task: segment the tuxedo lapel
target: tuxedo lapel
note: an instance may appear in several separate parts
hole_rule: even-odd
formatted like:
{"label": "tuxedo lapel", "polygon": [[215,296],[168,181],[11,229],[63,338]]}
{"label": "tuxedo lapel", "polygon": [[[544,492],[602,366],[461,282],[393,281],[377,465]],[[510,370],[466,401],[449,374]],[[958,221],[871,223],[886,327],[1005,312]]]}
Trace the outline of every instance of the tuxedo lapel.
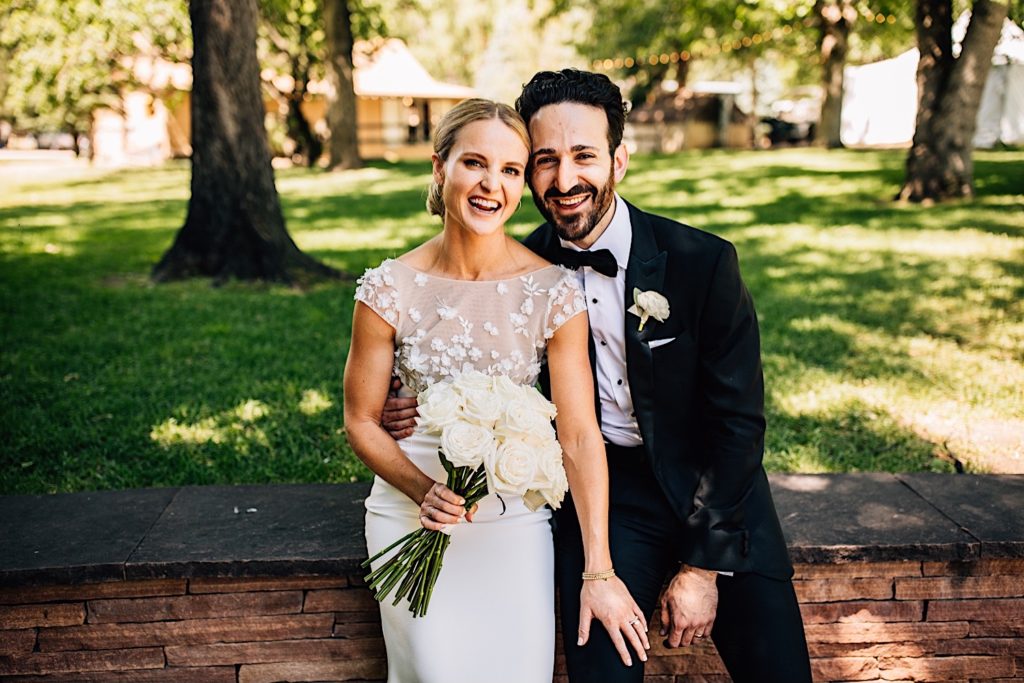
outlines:
{"label": "tuxedo lapel", "polygon": [[[643,441],[649,455],[653,452],[654,438],[654,388],[653,367],[651,350],[646,342],[657,328],[657,320],[649,318],[642,331],[638,330],[641,318],[627,311],[624,320],[627,369],[631,397]],[[628,203],[632,232],[632,242],[625,280],[625,301],[627,309],[633,305],[633,290],[662,292],[664,282],[667,253],[659,249],[654,238],[653,230],[645,214]]]}

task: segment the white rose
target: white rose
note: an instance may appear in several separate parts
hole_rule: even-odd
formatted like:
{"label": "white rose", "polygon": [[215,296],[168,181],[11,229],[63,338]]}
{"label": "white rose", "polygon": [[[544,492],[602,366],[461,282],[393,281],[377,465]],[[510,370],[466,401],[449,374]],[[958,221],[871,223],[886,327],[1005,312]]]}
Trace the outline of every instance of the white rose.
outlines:
{"label": "white rose", "polygon": [[461,373],[453,382],[453,386],[459,393],[464,395],[466,392],[476,390],[486,390],[491,388],[492,382],[491,377],[479,371],[475,370]]}
{"label": "white rose", "polygon": [[641,321],[639,327],[641,331],[648,318],[652,317],[663,323],[669,316],[670,312],[669,301],[661,294],[654,291],[644,291],[634,288],[634,305],[626,311],[640,317]]}
{"label": "white rose", "polygon": [[440,442],[441,450],[452,464],[458,467],[467,466],[475,470],[484,462],[492,459],[497,444],[490,429],[466,422],[460,421],[445,427],[442,432]]}
{"label": "white rose", "polygon": [[533,409],[542,415],[549,421],[554,419],[557,414],[557,410],[554,404],[546,398],[536,389],[530,386],[524,386],[523,397]]}
{"label": "white rose", "polygon": [[569,488],[567,478],[563,470],[561,470],[560,475],[550,486],[540,491],[552,509],[558,510]]}
{"label": "white rose", "polygon": [[547,487],[565,478],[562,449],[557,441],[553,440],[538,449],[538,466],[535,478],[530,487],[539,489]]}
{"label": "white rose", "polygon": [[469,421],[491,429],[502,414],[504,403],[501,397],[490,389],[472,389],[464,392],[462,401],[464,418]]}
{"label": "white rose", "polygon": [[537,467],[534,478],[527,491],[523,496],[524,503],[530,511],[535,511],[546,503],[553,509],[558,510],[568,489],[568,484],[563,465],[562,452],[561,448],[557,441],[552,441],[537,449],[538,459]]}
{"label": "white rose", "polygon": [[493,483],[493,492],[519,495],[523,495],[535,477],[538,464],[538,450],[521,439],[509,438],[498,446],[487,469]]}
{"label": "white rose", "polygon": [[557,441],[552,441],[540,449],[539,454],[538,470],[534,482],[530,488],[554,509],[558,509],[568,489],[568,483],[563,464],[562,451]]}
{"label": "white rose", "polygon": [[492,391],[501,396],[504,401],[509,402],[517,400],[521,387],[510,379],[507,375],[497,375],[492,378]]}
{"label": "white rose", "polygon": [[547,441],[554,439],[555,434],[549,420],[533,408],[530,402],[521,399],[507,404],[503,414],[495,426],[495,432],[500,436],[508,438],[518,438],[536,446],[541,446]]}
{"label": "white rose", "polygon": [[419,415],[416,419],[417,424],[425,427],[427,432],[433,434],[441,433],[445,426],[455,423],[461,417],[461,401],[459,396],[446,385],[436,384],[419,394],[417,410]]}

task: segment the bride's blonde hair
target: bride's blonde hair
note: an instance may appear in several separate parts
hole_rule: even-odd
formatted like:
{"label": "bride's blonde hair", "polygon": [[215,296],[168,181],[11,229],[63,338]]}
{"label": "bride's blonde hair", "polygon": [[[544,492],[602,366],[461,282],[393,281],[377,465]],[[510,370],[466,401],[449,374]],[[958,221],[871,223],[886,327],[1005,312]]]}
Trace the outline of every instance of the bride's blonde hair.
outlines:
{"label": "bride's blonde hair", "polygon": [[[443,162],[446,162],[460,131],[467,125],[476,121],[492,119],[498,119],[518,135],[529,151],[530,141],[527,128],[521,116],[509,105],[481,98],[472,98],[459,103],[443,116],[434,132],[433,139],[433,150]],[[429,187],[426,206],[429,213],[444,218],[445,210],[443,199],[443,185],[433,181]]]}

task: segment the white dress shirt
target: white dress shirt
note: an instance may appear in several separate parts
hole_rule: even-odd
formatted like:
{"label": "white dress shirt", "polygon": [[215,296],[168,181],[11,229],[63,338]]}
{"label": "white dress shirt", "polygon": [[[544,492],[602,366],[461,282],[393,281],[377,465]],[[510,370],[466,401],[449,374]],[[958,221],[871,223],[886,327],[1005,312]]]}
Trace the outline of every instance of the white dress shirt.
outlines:
{"label": "white dress shirt", "polygon": [[[587,266],[577,270],[577,276],[586,294],[589,320],[596,351],[596,369],[601,408],[601,430],[606,440],[617,445],[631,447],[643,445],[634,411],[627,375],[625,339],[625,277],[632,241],[632,229],[628,208],[616,192],[614,214],[609,225],[589,250],[609,249],[615,257],[618,267],[615,278],[607,277]],[[559,238],[563,247],[578,251],[583,251],[574,244]],[[717,570],[718,575],[733,576],[733,572]]]}
{"label": "white dress shirt", "polygon": [[[632,230],[628,208],[616,192],[613,216],[611,222],[589,251],[608,249],[616,259],[618,270],[614,278],[598,273],[588,266],[582,267],[577,271],[577,277],[586,294],[590,326],[596,352],[596,371],[601,410],[601,431],[608,441],[617,445],[629,447],[641,446],[642,442],[630,392],[627,374],[625,338],[625,277],[632,241]],[[574,244],[560,238],[561,245],[574,251],[583,251]]]}

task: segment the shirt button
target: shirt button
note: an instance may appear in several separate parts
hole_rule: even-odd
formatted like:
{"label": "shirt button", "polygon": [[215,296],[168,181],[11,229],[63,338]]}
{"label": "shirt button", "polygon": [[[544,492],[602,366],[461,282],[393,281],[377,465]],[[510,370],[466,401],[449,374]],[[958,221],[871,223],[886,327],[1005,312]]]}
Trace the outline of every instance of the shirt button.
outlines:
{"label": "shirt button", "polygon": [[623,384],[623,380],[622,379],[618,379],[617,382],[617,384],[621,386]]}
{"label": "shirt button", "polygon": [[603,340],[601,340],[600,343],[603,346],[607,346],[607,342]]}
{"label": "shirt button", "polygon": [[593,298],[592,301],[592,303],[596,304],[598,303],[598,299],[597,298]]}

